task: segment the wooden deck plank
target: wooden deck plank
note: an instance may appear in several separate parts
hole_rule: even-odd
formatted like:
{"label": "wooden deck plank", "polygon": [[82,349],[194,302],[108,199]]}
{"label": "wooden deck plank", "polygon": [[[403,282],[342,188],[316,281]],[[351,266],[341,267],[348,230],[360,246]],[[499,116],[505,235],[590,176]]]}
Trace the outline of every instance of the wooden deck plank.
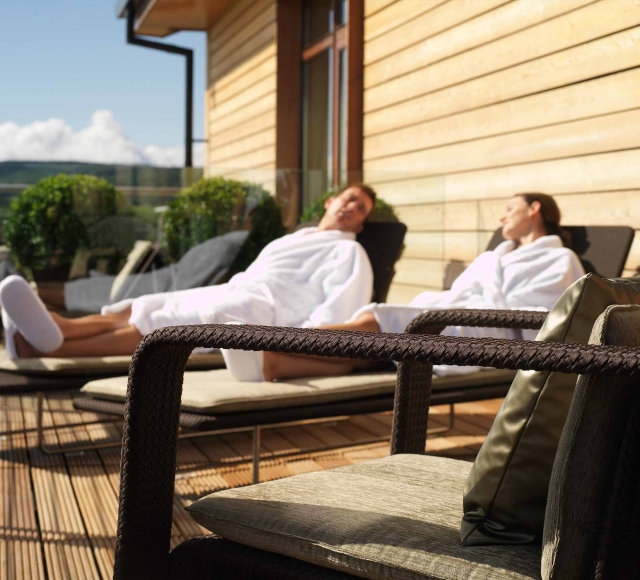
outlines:
{"label": "wooden deck plank", "polygon": [[[31,488],[30,473],[24,434],[18,433],[0,437],[0,480],[3,494],[0,510],[0,525],[2,529],[0,536],[0,578],[45,578],[42,562],[42,548]],[[24,422],[20,398],[15,396],[2,396],[0,400],[0,431],[12,431],[24,429]]]}
{"label": "wooden deck plank", "polygon": [[[112,578],[119,488],[120,448],[50,456],[37,449],[35,432],[0,436],[0,483],[3,493],[0,503],[0,577],[29,579]],[[267,481],[302,473],[342,466],[386,456],[389,452],[388,441],[357,446],[357,440],[389,435],[393,418],[390,413],[377,413],[328,423],[262,430],[261,481]],[[242,432],[179,441],[177,464],[182,470],[176,478],[171,546],[205,532],[183,509],[196,499],[219,490],[251,483],[252,473],[250,464],[252,441],[250,433]],[[490,400],[456,405],[456,421],[453,429],[444,435],[428,436],[426,452],[468,460],[473,459],[489,429],[502,400]],[[56,427],[46,432],[45,439],[49,445],[67,445],[91,441],[118,440],[122,432],[119,422],[72,427],[64,426],[83,420],[100,419],[95,413],[77,413],[72,407],[72,393],[49,393],[44,402],[43,424]],[[35,428],[37,397],[31,394],[20,397],[0,397],[0,430]],[[431,408],[429,423],[432,427],[447,425],[448,405]],[[303,451],[321,446],[352,443],[351,447],[312,453]],[[244,460],[240,464],[206,467],[211,460],[222,461]]]}
{"label": "wooden deck plank", "polygon": [[[85,578],[90,579],[100,577],[91,549],[91,543],[80,512],[64,457],[46,455],[37,448],[37,441],[35,432],[29,432],[27,436],[28,450],[35,500],[40,518],[40,531],[44,548],[46,569],[49,578]],[[36,413],[36,396],[24,396],[22,400],[26,427],[35,427]],[[60,410],[54,401],[51,411],[46,404],[46,411],[43,418],[44,425],[54,425],[54,417],[60,416]],[[48,430],[44,441],[54,446],[61,444],[55,430]]]}

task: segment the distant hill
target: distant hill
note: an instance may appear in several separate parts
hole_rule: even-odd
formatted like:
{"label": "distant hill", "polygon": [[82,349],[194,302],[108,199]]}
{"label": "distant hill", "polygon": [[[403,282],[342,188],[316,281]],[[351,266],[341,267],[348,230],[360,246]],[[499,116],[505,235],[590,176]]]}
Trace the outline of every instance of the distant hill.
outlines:
{"label": "distant hill", "polygon": [[[45,177],[62,173],[69,174],[87,174],[102,178],[118,186],[160,187],[179,188],[183,185],[182,177],[184,169],[147,166],[136,166],[71,162],[6,161],[8,162],[0,162],[0,184],[32,184]],[[194,169],[196,180],[202,175],[202,169]]]}

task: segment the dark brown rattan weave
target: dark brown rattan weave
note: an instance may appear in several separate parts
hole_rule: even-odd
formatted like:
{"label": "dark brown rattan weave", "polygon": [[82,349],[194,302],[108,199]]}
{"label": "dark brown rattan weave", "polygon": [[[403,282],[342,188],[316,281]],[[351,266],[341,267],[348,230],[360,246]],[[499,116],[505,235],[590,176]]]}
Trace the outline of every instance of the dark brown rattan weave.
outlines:
{"label": "dark brown rattan weave", "polygon": [[640,455],[640,397],[634,397],[626,421],[626,429],[620,448],[606,511],[597,554],[596,579],[601,580],[608,578],[636,578],[640,569],[640,551],[637,546],[640,535],[640,508],[637,491],[640,487],[640,463],[637,459]]}
{"label": "dark brown rattan weave", "polygon": [[6,395],[14,393],[23,393],[27,391],[45,391],[65,389],[78,389],[89,381],[102,377],[95,376],[91,377],[81,376],[60,375],[52,376],[30,375],[11,372],[0,371],[0,394]]}
{"label": "dark brown rattan weave", "polygon": [[307,580],[346,580],[353,577],[344,573],[319,567],[300,560],[238,544],[212,535],[186,540],[172,552],[170,578],[177,580],[197,580],[213,578],[241,580],[293,580],[303,578]]}
{"label": "dark brown rattan weave", "polygon": [[[255,411],[213,414],[194,413],[181,411],[179,423],[182,428],[196,430],[210,430],[253,426],[338,416],[389,411],[394,409],[394,393],[322,404],[317,404]],[[420,318],[420,324],[410,325],[407,332],[436,334],[440,332],[444,325],[489,326],[516,328],[540,328],[546,317],[546,312],[466,310],[461,309],[428,312]],[[430,394],[432,404],[451,404],[469,401],[476,401],[506,396],[511,381],[497,384],[475,384],[469,388],[467,377],[461,379],[459,384]],[[124,403],[84,396],[74,398],[73,405],[78,409],[122,417],[124,413]]]}
{"label": "dark brown rattan weave", "polygon": [[[140,343],[134,355],[129,379],[122,450],[119,516],[116,547],[115,578],[166,578],[169,573],[169,554],[178,425],[182,378],[187,358],[194,347],[209,347],[260,350],[412,363],[492,366],[498,368],[539,370],[594,374],[599,373],[640,377],[640,349],[621,347],[488,339],[457,338],[408,334],[387,334],[253,326],[199,325],[164,328],[147,335]],[[402,417],[407,408],[400,406],[396,411],[393,447],[395,454],[415,447],[413,424]],[[398,390],[422,388],[418,383],[403,385],[400,372]],[[427,399],[423,414],[429,410]]]}

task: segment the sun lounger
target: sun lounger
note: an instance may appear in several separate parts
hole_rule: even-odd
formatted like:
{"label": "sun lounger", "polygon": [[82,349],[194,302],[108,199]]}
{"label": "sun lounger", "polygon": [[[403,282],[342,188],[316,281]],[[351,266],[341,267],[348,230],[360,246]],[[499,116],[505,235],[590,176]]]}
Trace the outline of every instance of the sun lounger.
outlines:
{"label": "sun lounger", "polygon": [[[579,256],[586,273],[592,272],[606,278],[616,278],[621,276],[635,235],[633,228],[626,226],[597,226],[562,226],[571,236],[573,251]],[[487,249],[493,249],[504,240],[500,229],[497,229],[489,243]]]}
{"label": "sun lounger", "polygon": [[[260,434],[263,429],[316,421],[325,421],[343,416],[393,410],[397,372],[363,372],[341,377],[312,378],[272,383],[242,383],[237,381],[225,370],[185,374],[179,426],[187,430],[181,437],[199,436],[232,430],[253,432],[253,479],[259,481],[260,445]],[[455,403],[488,399],[504,396],[515,375],[515,371],[486,369],[467,376],[433,377],[432,404],[450,404],[449,426],[434,432],[444,432],[453,426]],[[420,317],[420,324],[407,327],[407,333],[438,334],[448,325],[484,326],[526,329],[539,329],[546,318],[546,312],[483,310],[463,309],[434,311]],[[83,396],[74,398],[73,404],[76,409],[123,417],[127,383],[125,376],[89,382],[81,389]],[[71,447],[48,449],[40,441],[43,452],[58,453],[71,450]],[[90,449],[92,445],[82,445],[81,449]],[[101,448],[108,443],[99,443]]]}
{"label": "sun lounger", "polygon": [[[354,576],[373,578],[540,578],[592,577],[637,578],[640,574],[637,544],[640,533],[636,512],[639,499],[638,476],[640,465],[638,419],[639,408],[640,340],[629,331],[640,326],[640,307],[612,306],[598,320],[591,339],[599,344],[556,344],[503,340],[363,334],[274,328],[208,326],[190,330],[164,329],[144,339],[130,375],[121,468],[115,578],[345,578]],[[189,509],[199,523],[228,539],[208,535],[186,541],[169,554],[182,370],[180,362],[192,347],[204,345],[322,355],[335,354],[359,358],[403,361],[396,399],[391,458],[212,494]],[[476,365],[588,374],[579,381],[556,453],[539,436],[530,452],[555,456],[545,518],[544,501],[535,514],[544,524],[544,544],[523,545],[461,546],[460,537],[463,491],[471,463],[424,455],[427,411],[430,403],[429,365],[424,363]],[[166,361],[169,342],[174,342],[175,373],[156,373],[157,360]],[[526,464],[509,468],[533,471],[540,468]],[[498,456],[505,450],[494,440]]]}
{"label": "sun lounger", "polygon": [[[214,404],[207,408],[184,408],[180,421],[181,427],[192,430],[214,431],[224,429],[244,429],[253,431],[254,451],[253,461],[255,482],[259,476],[259,437],[261,428],[300,421],[327,419],[331,417],[393,410],[394,374],[389,371],[385,373],[370,373],[330,379],[334,389],[340,392],[340,400],[316,401],[309,397],[298,405],[290,405],[284,392],[280,398],[268,387],[272,407],[268,412],[259,407],[259,399],[247,395],[246,400],[252,407],[232,413]],[[620,276],[635,232],[629,227],[593,226],[585,227],[577,226],[567,228],[572,235],[579,255],[588,269],[604,276]],[[515,373],[508,371],[491,371],[483,370],[473,374],[434,379],[433,404],[446,404],[450,406],[449,427],[453,425],[455,417],[455,404],[505,396],[509,389]],[[515,328],[540,328],[544,320],[544,313],[532,313],[524,326],[513,311],[489,311],[489,316],[479,316],[470,310],[431,312],[432,320],[441,325],[504,326]],[[82,391],[83,395],[74,399],[74,408],[122,417],[126,380],[121,378],[89,384]],[[217,392],[224,391],[226,396],[241,397],[248,392],[239,382],[229,382],[227,374],[206,375],[211,378],[210,395],[214,401]],[[185,373],[185,393],[203,389],[203,376]],[[369,379],[379,386],[378,379],[386,385],[387,391],[366,394],[363,389]],[[319,380],[311,378],[304,381],[281,383],[294,391],[304,384],[309,390]],[[488,247],[495,247],[502,239],[501,232],[497,229]]]}
{"label": "sun lounger", "polygon": [[[91,380],[116,375],[126,375],[131,362],[131,357],[81,357],[69,359],[56,359],[48,357],[27,359],[12,361],[7,357],[5,351],[0,349],[0,393],[53,390],[62,389],[77,389]],[[369,255],[374,274],[374,301],[385,302],[394,272],[394,265],[400,254],[407,226],[398,222],[372,222],[366,224],[358,239]],[[205,355],[195,354],[190,358],[189,364],[192,369],[219,368],[224,366],[221,355],[217,352]]]}

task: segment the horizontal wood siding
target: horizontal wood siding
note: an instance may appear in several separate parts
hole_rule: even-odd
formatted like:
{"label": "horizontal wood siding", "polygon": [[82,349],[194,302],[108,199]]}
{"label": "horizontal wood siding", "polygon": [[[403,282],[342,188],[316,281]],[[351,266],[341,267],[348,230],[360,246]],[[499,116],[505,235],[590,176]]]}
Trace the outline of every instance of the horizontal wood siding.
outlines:
{"label": "horizontal wood siding", "polygon": [[[365,0],[364,175],[385,200],[393,204],[410,230],[389,299],[406,303],[422,290],[441,290],[447,264],[452,261],[469,262],[482,251],[497,226],[507,198],[520,191],[542,191],[555,195],[567,224],[630,225],[640,233],[640,0],[400,0]],[[640,235],[636,236],[624,273],[630,276],[640,265]]]}
{"label": "horizontal wood siding", "polygon": [[206,175],[221,175],[233,178],[258,180],[273,192],[275,174],[277,49],[276,42],[276,0],[238,0],[208,32],[207,99],[206,123],[207,127],[207,146]]}

